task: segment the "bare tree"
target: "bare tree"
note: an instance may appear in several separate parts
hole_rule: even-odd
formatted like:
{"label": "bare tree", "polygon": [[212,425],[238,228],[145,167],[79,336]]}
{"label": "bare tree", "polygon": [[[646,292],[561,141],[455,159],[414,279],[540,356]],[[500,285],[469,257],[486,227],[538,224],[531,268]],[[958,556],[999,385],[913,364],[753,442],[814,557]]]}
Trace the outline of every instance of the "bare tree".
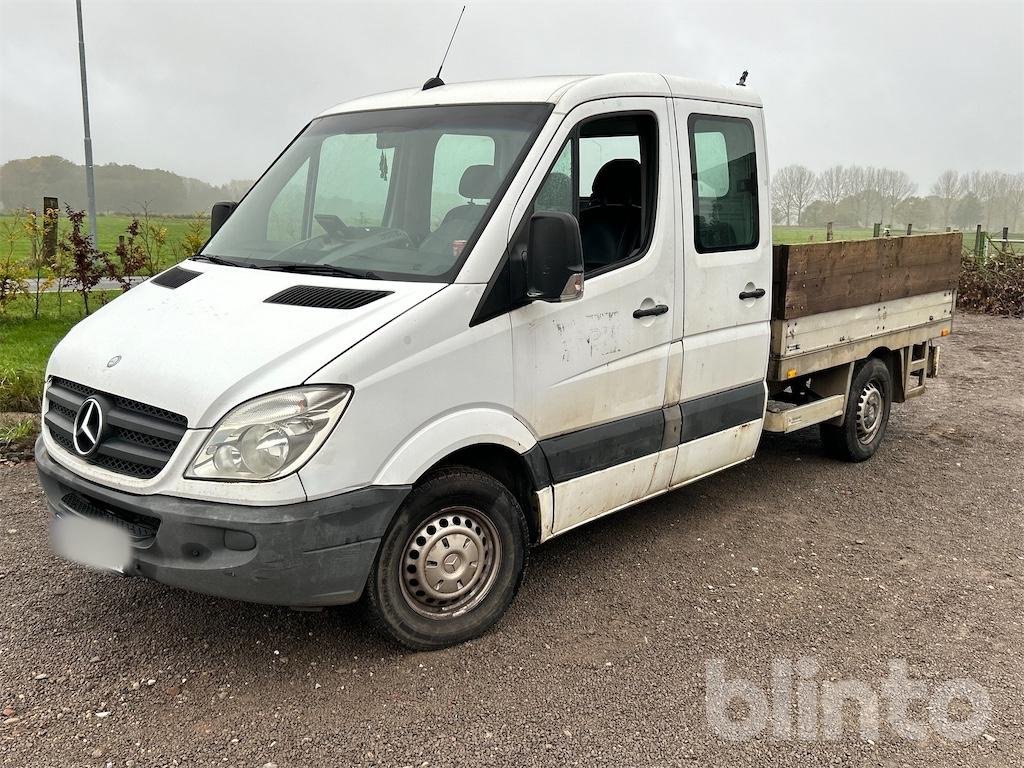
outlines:
{"label": "bare tree", "polygon": [[1016,232],[1017,217],[1024,213],[1024,172],[1015,174],[1009,178],[1007,188],[1008,214],[1008,220],[1006,224],[1012,232]]}
{"label": "bare tree", "polygon": [[955,204],[966,192],[967,186],[965,178],[955,170],[949,169],[941,174],[931,188],[931,192],[938,200],[942,213],[942,226],[950,226],[952,211]]}
{"label": "bare tree", "polygon": [[998,192],[999,180],[999,173],[991,171],[976,171],[970,173],[968,184],[969,191],[973,193],[981,204],[984,218],[984,227],[987,231],[991,222],[993,203]]}
{"label": "bare tree", "polygon": [[791,225],[793,218],[799,224],[801,214],[811,200],[816,184],[816,178],[814,173],[804,166],[800,165],[790,165],[781,169],[774,177],[772,184],[772,194],[775,199],[773,207],[777,207],[784,215],[786,225]]}
{"label": "bare tree", "polygon": [[853,193],[851,178],[851,170],[841,165],[835,165],[820,173],[817,178],[816,191],[819,197],[829,208],[833,213],[843,199]]}
{"label": "bare tree", "polygon": [[883,224],[886,220],[885,215],[886,207],[889,213],[888,223],[892,224],[895,208],[916,191],[917,185],[911,180],[906,172],[893,169],[882,169],[879,178],[879,191],[882,203],[881,208]]}

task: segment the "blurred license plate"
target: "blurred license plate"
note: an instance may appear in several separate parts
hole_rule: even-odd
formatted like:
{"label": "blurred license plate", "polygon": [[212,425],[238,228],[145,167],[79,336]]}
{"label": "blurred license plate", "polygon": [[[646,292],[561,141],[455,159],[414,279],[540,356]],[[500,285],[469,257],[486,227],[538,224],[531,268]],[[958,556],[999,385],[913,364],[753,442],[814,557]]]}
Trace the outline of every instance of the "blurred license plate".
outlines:
{"label": "blurred license plate", "polygon": [[56,553],[67,559],[98,570],[119,572],[123,574],[132,562],[132,551],[131,540],[127,532],[105,522],[77,516],[62,516],[54,519],[51,528],[51,539],[53,548]]}

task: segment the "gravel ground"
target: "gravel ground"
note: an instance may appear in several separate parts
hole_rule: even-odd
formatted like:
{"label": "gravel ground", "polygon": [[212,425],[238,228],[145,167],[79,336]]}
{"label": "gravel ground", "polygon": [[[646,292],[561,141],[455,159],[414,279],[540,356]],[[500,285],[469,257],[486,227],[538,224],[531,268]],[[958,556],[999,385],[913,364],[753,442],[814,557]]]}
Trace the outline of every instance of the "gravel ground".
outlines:
{"label": "gravel ground", "polygon": [[[751,463],[575,531],[535,551],[526,585],[503,622],[485,638],[439,653],[407,653],[369,632],[356,606],[312,614],[220,601],[145,582],[92,573],[57,560],[48,549],[42,499],[31,463],[0,470],[0,735],[0,765],[37,766],[560,765],[730,765],[1011,766],[1024,762],[1022,619],[1024,612],[1024,436],[1024,321],[963,315],[943,347],[943,375],[926,396],[896,408],[886,442],[872,461],[859,465],[838,464],[821,457],[815,434],[768,438]],[[945,680],[970,677],[990,695],[991,715],[981,734],[957,743],[930,726],[911,741],[884,724],[878,736],[862,737],[851,704],[836,740],[810,723],[811,739],[772,737],[772,727],[742,742],[723,739],[706,712],[706,662],[722,659],[727,675],[768,692],[772,663],[794,663],[807,656],[817,662],[802,690],[823,690],[835,680],[860,680],[883,700],[890,661],[903,659],[927,693],[910,710],[927,724]],[[981,712],[959,699],[949,709],[953,723]],[[757,716],[755,709],[733,700],[730,717]]]}

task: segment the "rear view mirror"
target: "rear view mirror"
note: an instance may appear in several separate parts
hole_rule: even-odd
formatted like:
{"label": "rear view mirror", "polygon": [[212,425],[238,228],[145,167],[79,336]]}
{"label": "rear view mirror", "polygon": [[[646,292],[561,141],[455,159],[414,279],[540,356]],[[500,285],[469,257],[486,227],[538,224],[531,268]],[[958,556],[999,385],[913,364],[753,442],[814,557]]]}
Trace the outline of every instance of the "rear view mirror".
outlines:
{"label": "rear view mirror", "polygon": [[527,299],[559,302],[577,299],[582,296],[584,267],[582,245],[579,224],[575,217],[565,212],[537,212],[531,217],[526,258],[527,262]]}
{"label": "rear view mirror", "polygon": [[211,213],[211,237],[216,234],[226,221],[237,206],[237,202],[218,202],[213,205]]}

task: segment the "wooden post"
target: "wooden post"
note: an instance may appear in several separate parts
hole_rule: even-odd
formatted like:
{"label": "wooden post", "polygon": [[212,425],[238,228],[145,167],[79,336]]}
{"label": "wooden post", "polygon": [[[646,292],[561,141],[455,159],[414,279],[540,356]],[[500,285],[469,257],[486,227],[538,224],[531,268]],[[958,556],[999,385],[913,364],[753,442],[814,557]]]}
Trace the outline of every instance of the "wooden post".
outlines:
{"label": "wooden post", "polygon": [[912,223],[908,223],[907,226],[906,233],[908,236],[912,234]]}
{"label": "wooden post", "polygon": [[59,205],[57,197],[43,197],[43,215],[44,229],[43,242],[44,254],[47,260],[51,261],[56,253],[57,237],[57,225],[56,216],[51,222],[46,215],[47,210],[56,211],[59,217]]}
{"label": "wooden post", "polygon": [[833,241],[833,222],[829,221],[826,225],[826,241]]}
{"label": "wooden post", "polygon": [[1004,226],[1002,229],[1002,233],[1003,247],[1005,251],[1008,247],[1008,227]]}
{"label": "wooden post", "polygon": [[983,242],[982,225],[978,224],[976,228],[975,253],[976,258],[982,258]]}
{"label": "wooden post", "polygon": [[879,222],[875,222],[873,229],[873,237],[876,238],[880,237],[881,231],[881,225]]}

